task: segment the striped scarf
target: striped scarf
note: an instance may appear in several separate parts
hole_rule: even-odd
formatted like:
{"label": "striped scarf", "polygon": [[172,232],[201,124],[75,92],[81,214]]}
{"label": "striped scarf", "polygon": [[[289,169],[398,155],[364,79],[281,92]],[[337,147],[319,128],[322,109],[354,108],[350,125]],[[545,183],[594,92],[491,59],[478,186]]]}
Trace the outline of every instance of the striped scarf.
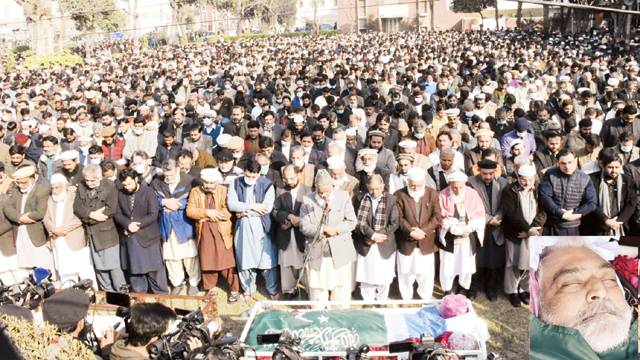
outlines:
{"label": "striped scarf", "polygon": [[[358,226],[368,226],[368,219],[372,210],[373,203],[370,194],[366,194],[359,206],[358,213]],[[385,201],[385,194],[383,194],[380,199],[374,215],[374,220],[372,228],[376,233],[382,229],[386,226],[386,219],[385,212],[386,208]]]}

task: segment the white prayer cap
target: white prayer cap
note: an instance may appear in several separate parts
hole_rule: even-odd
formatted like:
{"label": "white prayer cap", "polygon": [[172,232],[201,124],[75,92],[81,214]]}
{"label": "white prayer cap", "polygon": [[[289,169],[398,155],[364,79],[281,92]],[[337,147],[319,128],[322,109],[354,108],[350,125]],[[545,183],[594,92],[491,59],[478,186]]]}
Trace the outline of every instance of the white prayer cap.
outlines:
{"label": "white prayer cap", "polygon": [[426,177],[426,174],[424,170],[420,168],[413,167],[408,171],[407,175],[407,179],[411,181],[416,181],[421,182],[419,181],[424,181]]}
{"label": "white prayer cap", "polygon": [[590,89],[585,87],[580,87],[582,88],[578,88],[576,91],[577,94],[581,94],[586,91],[590,91]]}
{"label": "white prayer cap", "polygon": [[447,183],[456,182],[466,182],[468,178],[467,175],[460,171],[454,171],[453,173],[449,174],[446,178]]}
{"label": "white prayer cap", "polygon": [[447,109],[445,112],[447,116],[458,116],[460,112],[461,111],[457,108],[450,108],[452,109]]}
{"label": "white prayer cap", "polygon": [[206,109],[202,112],[201,116],[204,117],[214,117],[216,116],[216,112],[212,110],[208,109]]}
{"label": "white prayer cap", "polygon": [[400,142],[399,142],[398,146],[402,148],[415,148],[417,147],[417,143],[415,141],[411,140],[405,140]]}
{"label": "white prayer cap", "polygon": [[304,123],[304,118],[303,116],[299,114],[295,114],[294,116],[293,114],[293,122],[296,123]]}
{"label": "white prayer cap", "polygon": [[558,82],[569,82],[571,78],[569,76],[565,75],[558,77]]}
{"label": "white prayer cap", "polygon": [[46,124],[42,124],[44,125],[41,125],[39,129],[39,133],[42,134],[46,132],[50,129],[50,126]]}
{"label": "white prayer cap", "polygon": [[68,183],[66,178],[63,174],[59,173],[56,173],[52,175],[50,181],[51,184],[64,184],[66,185]]}
{"label": "white prayer cap", "polygon": [[230,134],[223,133],[218,136],[216,140],[217,144],[221,147],[225,147],[226,145],[232,137]]}
{"label": "white prayer cap", "polygon": [[22,126],[35,127],[37,126],[37,122],[35,120],[31,119],[23,121],[21,123]]}
{"label": "white prayer cap", "polygon": [[368,155],[377,155],[377,150],[369,148],[361,148],[358,153],[358,157],[362,157]]}
{"label": "white prayer cap", "polygon": [[478,95],[477,93],[474,97],[475,100],[486,100],[486,95],[483,93],[479,93]]}
{"label": "white prayer cap", "polygon": [[356,136],[357,134],[357,129],[354,127],[350,127],[345,130],[345,135],[348,136]]}
{"label": "white prayer cap", "polygon": [[512,149],[515,145],[520,144],[524,144],[524,141],[521,139],[519,138],[514,140],[509,144],[509,148]]}
{"label": "white prayer cap", "polygon": [[535,166],[531,165],[523,165],[519,167],[518,174],[520,176],[534,176],[536,175],[536,171]]}
{"label": "white prayer cap", "polygon": [[88,136],[82,136],[78,138],[78,141],[81,142],[92,142],[92,137]]}
{"label": "white prayer cap", "polygon": [[333,186],[333,180],[329,173],[324,169],[320,169],[317,173],[314,180],[314,183],[316,187],[327,186]]}
{"label": "white prayer cap", "polygon": [[614,77],[610,77],[607,82],[607,84],[613,87],[617,87],[619,84],[619,79]]}
{"label": "white prayer cap", "polygon": [[336,169],[344,168],[346,167],[344,159],[340,156],[331,156],[326,160],[328,167],[329,170]]}
{"label": "white prayer cap", "polygon": [[[486,85],[482,87],[482,92],[485,93],[492,93],[493,91],[492,87],[488,85]],[[477,99],[480,94],[479,94],[475,96]],[[484,95],[483,93],[482,95]]]}
{"label": "white prayer cap", "polygon": [[79,158],[79,154],[77,150],[69,150],[61,153],[60,158],[61,161],[72,160],[77,159]]}
{"label": "white prayer cap", "polygon": [[34,166],[25,166],[17,169],[12,175],[13,179],[21,179],[33,176],[34,175],[36,170]]}
{"label": "white prayer cap", "polygon": [[482,128],[482,129],[477,130],[475,136],[476,138],[484,136],[486,136],[490,138],[493,138],[494,134],[494,132],[488,129],[486,129]]}
{"label": "white prayer cap", "polygon": [[216,182],[222,182],[223,180],[221,175],[220,172],[212,168],[206,168],[201,171],[201,172],[200,176],[203,181],[211,183]]}

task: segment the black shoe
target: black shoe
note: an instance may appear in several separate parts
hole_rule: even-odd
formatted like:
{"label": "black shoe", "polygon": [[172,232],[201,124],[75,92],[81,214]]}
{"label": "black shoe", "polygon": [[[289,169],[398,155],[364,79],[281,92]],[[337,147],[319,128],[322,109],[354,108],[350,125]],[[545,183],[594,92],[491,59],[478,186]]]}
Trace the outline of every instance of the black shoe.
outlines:
{"label": "black shoe", "polygon": [[522,301],[521,302],[527,305],[529,305],[530,294],[529,292],[525,292],[518,298]]}
{"label": "black shoe", "polygon": [[512,306],[516,308],[521,307],[521,301],[519,296],[517,295],[519,294],[508,294],[508,299]]}
{"label": "black shoe", "polygon": [[473,300],[476,298],[477,294],[476,295],[476,290],[472,289],[466,289],[462,288],[461,293],[462,294],[466,296],[469,300]]}
{"label": "black shoe", "polygon": [[283,293],[282,296],[282,300],[287,301],[291,301],[295,300],[296,296],[295,294],[291,293]]}
{"label": "black shoe", "polygon": [[443,294],[443,298],[445,296],[454,294],[453,290],[447,290],[449,291],[445,291]]}
{"label": "black shoe", "polygon": [[497,294],[495,290],[489,290],[484,294],[486,294],[486,298],[491,302],[495,302],[497,299]]}
{"label": "black shoe", "polygon": [[269,294],[269,299],[272,301],[276,301],[280,299],[280,294],[278,293],[274,293],[276,294]]}

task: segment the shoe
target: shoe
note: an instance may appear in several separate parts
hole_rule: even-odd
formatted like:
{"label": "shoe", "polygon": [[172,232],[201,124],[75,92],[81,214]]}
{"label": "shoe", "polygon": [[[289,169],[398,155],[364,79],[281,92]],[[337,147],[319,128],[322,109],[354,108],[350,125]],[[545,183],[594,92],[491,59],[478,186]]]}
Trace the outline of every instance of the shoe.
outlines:
{"label": "shoe", "polygon": [[466,296],[469,300],[473,300],[476,298],[477,294],[476,295],[476,290],[470,289],[467,290],[467,289],[462,288],[461,293]]}
{"label": "shoe", "polygon": [[487,290],[485,294],[487,299],[491,302],[495,302],[497,299],[497,293],[494,291],[496,290]]}
{"label": "shoe", "polygon": [[280,294],[278,293],[274,293],[276,294],[271,294],[269,295],[269,299],[272,301],[278,301],[280,298]]}
{"label": "shoe", "polygon": [[189,286],[188,291],[187,289],[187,294],[190,296],[194,296],[198,295],[199,291],[198,287],[196,286]]}
{"label": "shoe", "polygon": [[451,290],[447,290],[449,291],[444,291],[443,296],[443,297],[445,296],[452,295],[454,292]]}
{"label": "shoe", "polygon": [[228,298],[227,302],[230,304],[238,302],[241,299],[243,299],[242,295],[239,293],[231,293]]}
{"label": "shoe", "polygon": [[171,295],[180,295],[182,291],[183,287],[184,286],[181,285],[174,287],[171,292]]}
{"label": "shoe", "polygon": [[529,306],[530,294],[529,292],[523,292],[521,297],[520,295],[519,297],[521,301],[521,302]]}
{"label": "shoe", "polygon": [[508,296],[509,302],[510,302],[512,306],[516,308],[521,307],[521,301],[518,295],[519,294],[509,294]]}
{"label": "shoe", "polygon": [[283,293],[282,296],[282,300],[285,301],[292,301],[296,299],[296,294],[292,293]]}

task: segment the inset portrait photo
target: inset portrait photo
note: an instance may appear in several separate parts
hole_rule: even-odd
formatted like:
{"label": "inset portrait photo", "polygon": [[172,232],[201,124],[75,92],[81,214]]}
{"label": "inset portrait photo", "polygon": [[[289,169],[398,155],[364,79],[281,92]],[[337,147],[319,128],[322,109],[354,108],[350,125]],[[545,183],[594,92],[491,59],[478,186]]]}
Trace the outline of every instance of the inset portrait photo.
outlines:
{"label": "inset portrait photo", "polygon": [[573,359],[596,360],[638,359],[637,307],[638,303],[638,247],[625,245],[610,237],[536,237],[530,239],[530,307],[532,311],[530,326],[530,359],[545,360]]}

